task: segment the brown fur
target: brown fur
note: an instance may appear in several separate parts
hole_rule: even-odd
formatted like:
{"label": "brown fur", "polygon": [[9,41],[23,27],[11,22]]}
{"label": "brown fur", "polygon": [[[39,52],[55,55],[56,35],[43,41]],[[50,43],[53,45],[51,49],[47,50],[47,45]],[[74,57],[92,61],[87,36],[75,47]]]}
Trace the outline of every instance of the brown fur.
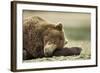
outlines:
{"label": "brown fur", "polygon": [[70,48],[66,47],[61,49],[56,49],[53,54],[55,56],[69,56],[76,55],[80,55],[82,48],[78,47],[72,47]]}
{"label": "brown fur", "polygon": [[[35,17],[28,18],[23,21],[23,47],[30,55],[30,56],[34,57],[38,57],[38,56],[40,57],[44,55],[45,55],[44,50],[45,45],[49,42],[48,41],[52,44],[55,44],[56,46],[55,50],[56,49],[59,48],[63,48],[64,44],[64,35],[62,31],[62,27],[61,23],[59,26],[57,26],[53,24],[49,23],[43,19],[37,16],[33,16]],[[52,54],[51,52],[50,55]],[[47,55],[48,57],[48,54]]]}

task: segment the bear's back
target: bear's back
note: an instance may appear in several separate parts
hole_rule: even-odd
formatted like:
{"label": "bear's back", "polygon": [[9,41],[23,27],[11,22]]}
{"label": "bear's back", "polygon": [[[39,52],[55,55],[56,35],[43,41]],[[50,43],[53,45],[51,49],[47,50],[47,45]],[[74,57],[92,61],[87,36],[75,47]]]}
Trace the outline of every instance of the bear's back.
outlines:
{"label": "bear's back", "polygon": [[35,26],[39,25],[39,26],[43,24],[46,24],[47,22],[45,20],[38,16],[31,16],[33,17],[29,17],[23,20],[23,26],[31,26],[29,25]]}

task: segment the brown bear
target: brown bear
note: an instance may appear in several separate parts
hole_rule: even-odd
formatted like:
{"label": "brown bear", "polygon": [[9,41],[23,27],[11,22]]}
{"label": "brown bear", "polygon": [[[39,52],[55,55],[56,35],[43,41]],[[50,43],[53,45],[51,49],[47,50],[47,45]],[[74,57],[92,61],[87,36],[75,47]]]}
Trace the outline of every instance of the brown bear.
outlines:
{"label": "brown bear", "polygon": [[50,23],[49,23],[40,17],[36,16],[35,16],[28,18],[23,21],[23,44],[24,52],[23,50],[24,54],[24,58],[26,56],[25,53],[28,53],[29,54],[28,57],[34,58],[46,56],[52,56],[53,52],[57,49],[59,49],[63,48],[65,41],[65,39],[63,30],[62,26],[63,27],[61,23],[57,24],[57,25]]}

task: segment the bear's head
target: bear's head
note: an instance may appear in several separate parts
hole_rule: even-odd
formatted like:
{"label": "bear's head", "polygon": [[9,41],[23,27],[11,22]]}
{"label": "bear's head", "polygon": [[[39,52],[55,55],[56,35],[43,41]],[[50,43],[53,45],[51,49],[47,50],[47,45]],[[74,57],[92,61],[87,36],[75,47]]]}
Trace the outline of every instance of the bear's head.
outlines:
{"label": "bear's head", "polygon": [[56,49],[63,48],[64,44],[64,35],[63,28],[61,23],[58,24],[54,26],[53,24],[53,28],[51,25],[51,27],[49,26],[44,33],[43,41],[44,43],[44,55],[47,56],[52,56],[53,53]]}

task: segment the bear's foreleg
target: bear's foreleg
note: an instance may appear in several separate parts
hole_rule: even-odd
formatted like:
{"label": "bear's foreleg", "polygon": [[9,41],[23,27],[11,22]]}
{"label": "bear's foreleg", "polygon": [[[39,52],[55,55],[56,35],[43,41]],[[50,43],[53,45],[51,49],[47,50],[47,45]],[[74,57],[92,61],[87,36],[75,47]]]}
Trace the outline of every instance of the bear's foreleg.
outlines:
{"label": "bear's foreleg", "polygon": [[70,48],[66,47],[61,49],[56,49],[53,54],[53,56],[69,56],[76,55],[80,55],[80,54],[82,50],[82,48],[78,47],[72,47]]}

